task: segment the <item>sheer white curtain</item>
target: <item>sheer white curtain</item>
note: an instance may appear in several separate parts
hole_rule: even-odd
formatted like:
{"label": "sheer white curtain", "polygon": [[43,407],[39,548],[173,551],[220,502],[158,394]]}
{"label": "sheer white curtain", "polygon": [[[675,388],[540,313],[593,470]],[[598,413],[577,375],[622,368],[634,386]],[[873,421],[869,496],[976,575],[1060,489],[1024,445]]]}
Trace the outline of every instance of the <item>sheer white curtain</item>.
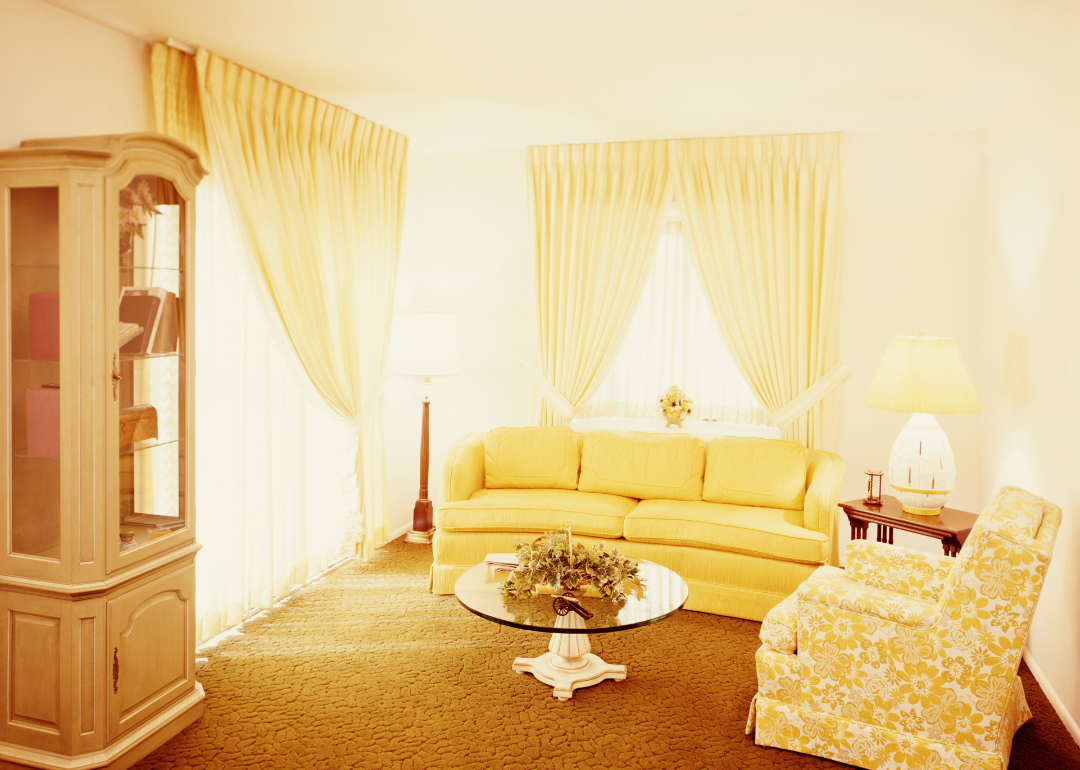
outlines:
{"label": "sheer white curtain", "polygon": [[677,205],[673,204],[662,230],[640,299],[614,362],[598,389],[578,417],[583,419],[606,418],[655,419],[659,417],[658,401],[672,384],[678,385],[694,400],[696,418],[749,426],[771,426],[766,412],[747,384],[726,346],[689,254],[687,242],[683,235]]}
{"label": "sheer white curtain", "polygon": [[196,478],[197,540],[204,546],[197,559],[197,639],[205,640],[271,604],[342,557],[348,500],[343,494],[349,475],[348,426],[333,418],[325,409],[308,403],[273,339],[244,267],[240,243],[223,191],[209,177],[198,187],[196,263]]}

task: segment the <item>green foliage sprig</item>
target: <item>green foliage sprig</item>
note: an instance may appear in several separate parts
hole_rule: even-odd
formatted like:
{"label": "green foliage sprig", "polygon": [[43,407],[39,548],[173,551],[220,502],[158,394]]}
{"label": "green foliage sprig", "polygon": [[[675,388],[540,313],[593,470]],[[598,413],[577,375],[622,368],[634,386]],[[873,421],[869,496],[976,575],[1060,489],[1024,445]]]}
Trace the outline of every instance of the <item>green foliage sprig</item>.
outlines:
{"label": "green foliage sprig", "polygon": [[602,543],[590,547],[578,542],[573,542],[573,569],[570,565],[569,535],[567,529],[554,529],[530,543],[516,541],[519,565],[500,586],[501,592],[512,598],[537,596],[537,585],[545,585],[555,589],[574,589],[590,585],[596,588],[601,597],[617,601],[625,600],[628,591],[638,598],[643,598],[644,579],[640,574],[637,562],[619,554],[616,547],[607,553]]}

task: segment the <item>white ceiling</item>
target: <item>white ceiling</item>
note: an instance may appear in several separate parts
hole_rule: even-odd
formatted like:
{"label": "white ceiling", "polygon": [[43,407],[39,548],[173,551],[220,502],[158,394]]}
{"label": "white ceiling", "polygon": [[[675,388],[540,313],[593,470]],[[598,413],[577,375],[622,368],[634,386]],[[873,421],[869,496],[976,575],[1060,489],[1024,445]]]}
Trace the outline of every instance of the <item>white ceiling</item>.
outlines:
{"label": "white ceiling", "polygon": [[192,0],[50,0],[56,4],[125,31],[152,39],[171,37],[200,46],[406,134],[417,150],[446,151],[516,148],[531,144],[794,132],[972,130],[984,128],[1021,93],[1052,69],[1061,56],[1080,56],[1080,3],[1072,0]]}

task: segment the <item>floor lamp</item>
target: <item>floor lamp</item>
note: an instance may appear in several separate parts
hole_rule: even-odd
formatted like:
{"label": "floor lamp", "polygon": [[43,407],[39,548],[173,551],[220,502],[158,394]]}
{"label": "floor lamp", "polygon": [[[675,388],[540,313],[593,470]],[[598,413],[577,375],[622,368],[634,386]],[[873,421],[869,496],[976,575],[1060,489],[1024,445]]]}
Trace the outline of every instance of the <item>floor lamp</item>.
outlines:
{"label": "floor lamp", "polygon": [[432,503],[428,495],[429,453],[429,409],[434,377],[457,374],[457,314],[433,313],[400,313],[395,315],[394,324],[395,347],[394,370],[397,374],[422,377],[422,382],[418,389],[422,399],[422,418],[420,460],[420,484],[419,495],[414,507],[412,528],[405,538],[410,543],[430,543],[434,532]]}

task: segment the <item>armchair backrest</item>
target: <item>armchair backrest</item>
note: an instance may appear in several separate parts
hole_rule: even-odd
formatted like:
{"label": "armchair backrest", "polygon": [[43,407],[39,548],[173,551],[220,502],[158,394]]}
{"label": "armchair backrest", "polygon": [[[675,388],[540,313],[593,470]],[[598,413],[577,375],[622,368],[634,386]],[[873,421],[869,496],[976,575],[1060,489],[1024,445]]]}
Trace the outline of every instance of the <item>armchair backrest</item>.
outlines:
{"label": "armchair backrest", "polygon": [[1061,519],[1061,508],[1017,487],[1003,487],[977,521],[955,563],[940,597],[936,636],[943,648],[940,658],[946,661],[945,673],[955,690],[960,701],[976,705],[978,712],[991,718],[980,726],[986,730],[984,740],[997,732],[995,722],[1006,710],[1029,627],[1042,586]]}

